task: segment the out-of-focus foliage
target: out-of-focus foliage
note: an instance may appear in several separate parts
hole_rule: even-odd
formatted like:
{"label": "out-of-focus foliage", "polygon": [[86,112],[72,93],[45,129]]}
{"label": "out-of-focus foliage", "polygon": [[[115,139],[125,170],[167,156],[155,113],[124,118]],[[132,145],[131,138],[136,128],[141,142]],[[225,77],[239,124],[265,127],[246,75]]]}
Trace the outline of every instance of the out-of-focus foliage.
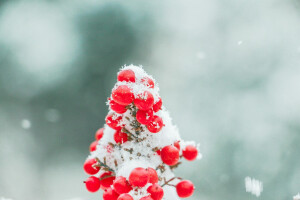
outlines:
{"label": "out-of-focus foliage", "polygon": [[192,139],[202,144],[203,161],[179,168],[177,173],[194,181],[198,190],[191,199],[238,199],[245,200],[257,198],[245,192],[244,178],[248,176],[261,180],[264,184],[263,199],[290,199],[299,191],[300,183],[299,153],[300,133],[300,28],[299,1],[260,0],[248,1],[191,0],[185,1],[96,1],[92,0],[42,1],[0,1],[0,157],[0,196],[23,200],[42,199],[100,199],[100,194],[88,194],[82,182],[86,176],[81,167],[97,129],[103,125],[107,109],[105,103],[112,87],[119,67],[125,64],[141,64],[159,83],[164,103],[170,111],[185,140]]}

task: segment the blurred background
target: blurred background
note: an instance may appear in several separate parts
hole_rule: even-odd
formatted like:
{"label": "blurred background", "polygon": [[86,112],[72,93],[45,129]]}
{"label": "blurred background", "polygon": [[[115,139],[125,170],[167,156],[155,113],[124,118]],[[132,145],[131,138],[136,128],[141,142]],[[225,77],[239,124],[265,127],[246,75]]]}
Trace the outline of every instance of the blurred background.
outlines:
{"label": "blurred background", "polygon": [[0,191],[0,195],[15,200],[83,200],[102,199],[101,193],[91,194],[87,192],[82,182],[87,176],[82,169],[82,165],[89,153],[89,145],[94,139],[94,132],[103,125],[108,109],[105,103],[115,82],[118,69],[125,64],[143,65],[146,71],[155,77],[159,85],[164,103],[185,140],[195,140],[200,143],[203,156],[201,161],[183,164],[175,173],[194,182],[197,189],[191,200],[205,200],[230,199],[249,200],[258,198],[245,191],[244,178],[248,176],[261,180],[265,186],[260,198],[266,200],[287,200],[300,191],[300,0],[253,0],[249,1],[233,0],[179,0],[175,1],[103,0],[74,0],[22,1],[0,0]]}

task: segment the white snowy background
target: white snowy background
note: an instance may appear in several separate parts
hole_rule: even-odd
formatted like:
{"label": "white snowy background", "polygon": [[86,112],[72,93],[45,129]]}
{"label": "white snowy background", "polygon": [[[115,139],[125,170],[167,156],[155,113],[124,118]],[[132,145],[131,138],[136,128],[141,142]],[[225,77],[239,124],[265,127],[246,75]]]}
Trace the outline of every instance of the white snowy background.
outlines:
{"label": "white snowy background", "polygon": [[101,193],[90,194],[86,191],[82,182],[87,177],[82,170],[82,165],[88,153],[88,146],[93,139],[95,130],[103,125],[107,109],[105,103],[115,82],[118,68],[125,64],[143,64],[147,72],[157,80],[164,103],[184,139],[200,142],[203,160],[185,164],[177,170],[177,174],[193,181],[197,189],[191,200],[241,199],[245,200],[258,198],[246,192],[244,180],[247,176],[254,177],[263,183],[263,191],[259,198],[266,200],[281,199],[292,199],[300,190],[300,42],[300,0],[253,0],[249,1],[233,0],[175,0],[155,1],[109,0],[21,1],[1,0],[0,5],[0,188],[0,197],[16,200],[77,200],[100,199]]}

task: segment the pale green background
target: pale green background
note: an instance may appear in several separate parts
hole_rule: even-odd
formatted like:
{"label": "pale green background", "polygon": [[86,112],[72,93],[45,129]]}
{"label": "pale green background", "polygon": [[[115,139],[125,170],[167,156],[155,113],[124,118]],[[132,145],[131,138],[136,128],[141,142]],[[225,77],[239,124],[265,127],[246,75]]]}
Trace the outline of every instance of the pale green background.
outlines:
{"label": "pale green background", "polygon": [[300,0],[169,0],[152,1],[140,0],[97,0],[25,1],[2,0],[0,4],[0,190],[0,196],[20,200],[93,200],[101,199],[100,193],[90,194],[86,191],[82,182],[87,176],[82,169],[82,164],[88,154],[88,146],[93,139],[95,130],[103,125],[107,109],[105,102],[116,80],[116,74],[120,66],[131,63],[144,65],[147,72],[153,75],[159,83],[164,104],[170,112],[184,139],[200,142],[203,157],[201,161],[185,164],[177,170],[177,174],[194,182],[198,190],[190,200],[249,200],[257,198],[245,191],[244,178],[250,176],[263,182],[264,190],[260,198],[266,200],[290,200],[300,190]]}

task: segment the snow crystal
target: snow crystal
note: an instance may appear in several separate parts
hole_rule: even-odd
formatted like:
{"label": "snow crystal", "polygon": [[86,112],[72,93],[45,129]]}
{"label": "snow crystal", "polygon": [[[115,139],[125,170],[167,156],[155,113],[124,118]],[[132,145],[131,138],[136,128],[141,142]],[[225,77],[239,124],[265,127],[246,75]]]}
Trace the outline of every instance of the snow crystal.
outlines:
{"label": "snow crystal", "polygon": [[300,194],[298,193],[297,195],[293,197],[293,200],[300,200]]}
{"label": "snow crystal", "polygon": [[31,128],[31,122],[27,119],[23,119],[21,123],[22,128],[27,129]]}
{"label": "snow crystal", "polygon": [[260,195],[263,190],[263,185],[261,181],[254,179],[249,178],[251,177],[247,177],[246,176],[245,181],[246,192],[248,192],[259,197]]}

